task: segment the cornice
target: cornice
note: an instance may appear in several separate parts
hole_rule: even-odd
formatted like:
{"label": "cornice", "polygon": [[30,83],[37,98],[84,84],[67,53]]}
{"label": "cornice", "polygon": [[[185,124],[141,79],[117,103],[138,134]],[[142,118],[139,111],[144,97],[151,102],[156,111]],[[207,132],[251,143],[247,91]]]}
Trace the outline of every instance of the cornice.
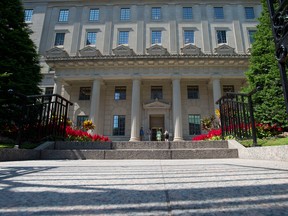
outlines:
{"label": "cornice", "polygon": [[55,69],[60,68],[101,68],[117,68],[146,67],[180,67],[178,66],[187,67],[195,67],[199,66],[203,67],[220,66],[244,66],[249,64],[249,59],[250,55],[199,55],[195,56],[191,55],[171,55],[165,56],[137,55],[135,56],[110,56],[88,57],[81,57],[77,56],[73,57],[51,58],[47,58],[46,61],[49,66]]}

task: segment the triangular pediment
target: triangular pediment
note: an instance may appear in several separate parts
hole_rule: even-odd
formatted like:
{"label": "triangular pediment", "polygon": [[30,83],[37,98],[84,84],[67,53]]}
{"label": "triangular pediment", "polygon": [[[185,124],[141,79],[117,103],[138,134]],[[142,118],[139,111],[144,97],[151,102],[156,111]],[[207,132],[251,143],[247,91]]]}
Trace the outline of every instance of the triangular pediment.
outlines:
{"label": "triangular pediment", "polygon": [[120,56],[130,56],[135,54],[133,50],[133,48],[132,50],[129,46],[125,45],[120,45],[118,46],[112,50],[115,55]]}
{"label": "triangular pediment", "polygon": [[182,48],[181,49],[182,54],[191,55],[198,55],[202,54],[201,49],[198,47],[192,44],[188,44],[186,45]]}
{"label": "triangular pediment", "polygon": [[58,58],[65,57],[69,57],[68,53],[63,49],[58,47],[55,47],[47,51],[46,52],[46,57],[49,58]]}
{"label": "triangular pediment", "polygon": [[219,47],[215,48],[215,53],[219,54],[220,55],[231,55],[236,53],[234,51],[235,49],[226,44],[222,44],[224,45],[220,45]]}
{"label": "triangular pediment", "polygon": [[148,54],[153,55],[169,55],[168,51],[167,50],[167,49],[162,46],[158,44],[154,44],[156,45],[153,45],[150,47],[146,49]]}
{"label": "triangular pediment", "polygon": [[83,57],[89,57],[98,56],[102,56],[101,52],[97,49],[95,47],[87,46],[83,48],[84,49],[79,50],[79,55]]}
{"label": "triangular pediment", "polygon": [[157,99],[154,101],[149,103],[143,104],[143,108],[146,109],[170,109],[171,105],[163,102],[157,100]]}

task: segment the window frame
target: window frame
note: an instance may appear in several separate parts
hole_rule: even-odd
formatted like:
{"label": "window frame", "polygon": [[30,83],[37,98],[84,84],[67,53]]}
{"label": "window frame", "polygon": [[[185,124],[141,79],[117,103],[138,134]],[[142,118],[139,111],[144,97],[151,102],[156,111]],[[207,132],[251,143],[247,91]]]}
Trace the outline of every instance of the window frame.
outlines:
{"label": "window frame", "polygon": [[79,90],[79,98],[77,98],[81,101],[90,100],[91,98],[91,94],[92,88],[90,87],[80,87]]}
{"label": "window frame", "polygon": [[[160,30],[152,30],[151,33],[151,45],[157,44],[160,45],[162,44],[162,31]],[[154,40],[159,39],[160,39],[160,42],[157,42]],[[157,38],[154,37],[158,36],[157,37]]]}
{"label": "window frame", "polygon": [[[56,32],[55,36],[54,45],[55,46],[64,46],[65,40],[65,33],[63,32]],[[60,36],[63,36],[63,38],[60,38]]]}
{"label": "window frame", "polygon": [[162,10],[161,12],[162,8],[160,7],[152,7],[151,10],[151,20],[154,21],[158,21],[162,19]]}
{"label": "window frame", "polygon": [[[183,31],[183,37],[184,45],[191,44],[195,44],[195,31],[194,30],[186,29],[184,30]],[[193,36],[193,41],[191,42],[186,42],[186,33],[189,33],[190,32],[194,33],[192,34]]]}
{"label": "window frame", "polygon": [[224,13],[224,8],[222,7],[214,7],[214,19],[221,20],[223,20],[225,18]]}
{"label": "window frame", "polygon": [[[249,29],[248,32],[248,39],[250,44],[253,44],[255,40],[254,36],[257,30],[251,29]],[[253,34],[250,33],[254,32],[253,33]]]}
{"label": "window frame", "polygon": [[254,20],[256,18],[255,15],[254,7],[244,7],[245,15],[245,19],[250,20]]}
{"label": "window frame", "polygon": [[121,30],[119,31],[118,32],[118,42],[117,40],[118,45],[128,45],[129,43],[129,31],[125,30]]}
{"label": "window frame", "polygon": [[[225,30],[221,29],[223,30],[219,29],[221,30],[216,30],[216,36],[217,44],[226,44],[228,43],[227,36],[227,30]],[[219,34],[220,33],[225,33],[225,35]],[[224,40],[225,38],[225,42],[223,42]],[[221,41],[221,42],[218,41],[222,40]],[[218,37],[219,36],[221,37]]]}
{"label": "window frame", "polygon": [[[86,35],[86,46],[96,46],[97,38],[97,32],[93,31],[88,31]],[[94,37],[90,38],[92,40],[93,40],[95,41],[89,42],[89,34],[90,35]],[[92,43],[93,42],[95,43]]]}
{"label": "window frame", "polygon": [[[199,114],[188,114],[188,125],[189,135],[200,135],[201,133],[201,115]],[[191,123],[190,121],[191,119]]]}
{"label": "window frame", "polygon": [[117,101],[122,100],[126,100],[126,92],[127,90],[126,86],[115,86],[114,95],[114,100]]}
{"label": "window frame", "polygon": [[53,94],[54,88],[55,87],[45,87],[44,95],[49,95]]}
{"label": "window frame", "polygon": [[68,22],[69,20],[69,9],[60,9],[59,11],[58,22]]}
{"label": "window frame", "polygon": [[197,85],[188,85],[187,88],[187,99],[199,99],[200,97],[199,90],[199,86]]}
{"label": "window frame", "polygon": [[151,86],[150,92],[151,94],[151,100],[156,100],[156,99],[160,100],[158,99],[163,99],[163,86]]}
{"label": "window frame", "polygon": [[98,8],[90,8],[89,13],[89,21],[93,22],[94,21],[99,21],[100,17],[100,9]]}
{"label": "window frame", "polygon": [[[233,85],[224,85],[223,84],[222,89],[223,94],[230,92],[235,92],[235,86]],[[230,88],[233,90],[231,91],[226,90],[228,89]]]}
{"label": "window frame", "polygon": [[113,124],[112,132],[113,136],[125,136],[126,119],[126,116],[124,115],[113,115],[113,122],[112,126]]}
{"label": "window frame", "polygon": [[120,20],[123,21],[127,21],[131,20],[131,9],[127,7],[123,8],[121,8],[120,11]]}
{"label": "window frame", "polygon": [[182,10],[182,19],[185,20],[192,20],[193,18],[193,8],[191,7],[183,7]]}
{"label": "window frame", "polygon": [[31,23],[32,21],[32,19],[34,11],[33,9],[25,9],[24,12],[24,21],[27,23]]}

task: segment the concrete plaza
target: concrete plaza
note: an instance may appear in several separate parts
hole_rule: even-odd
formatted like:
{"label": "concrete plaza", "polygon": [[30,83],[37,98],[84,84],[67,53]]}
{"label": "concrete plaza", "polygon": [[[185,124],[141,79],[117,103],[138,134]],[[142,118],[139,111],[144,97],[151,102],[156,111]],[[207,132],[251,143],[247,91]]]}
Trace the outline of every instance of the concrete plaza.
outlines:
{"label": "concrete plaza", "polygon": [[288,162],[234,159],[212,159],[208,160],[93,160],[65,160],[0,162],[0,215],[10,216],[15,215],[157,215],[252,215],[277,215],[281,216],[288,215]]}

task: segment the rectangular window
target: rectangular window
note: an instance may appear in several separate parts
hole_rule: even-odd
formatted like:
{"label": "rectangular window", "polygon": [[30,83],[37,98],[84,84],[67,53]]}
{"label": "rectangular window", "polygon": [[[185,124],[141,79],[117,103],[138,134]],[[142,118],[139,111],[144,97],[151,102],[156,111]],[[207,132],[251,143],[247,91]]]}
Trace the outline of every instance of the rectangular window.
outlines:
{"label": "rectangular window", "polygon": [[214,7],[214,18],[217,19],[224,19],[224,14],[223,7]]}
{"label": "rectangular window", "polygon": [[119,31],[118,45],[124,44],[128,44],[129,36],[129,31]]}
{"label": "rectangular window", "polygon": [[86,45],[96,45],[96,32],[87,32],[87,36]]}
{"label": "rectangular window", "polygon": [[234,86],[232,85],[223,85],[223,93],[232,92],[236,92],[234,90]]}
{"label": "rectangular window", "polygon": [[201,134],[201,120],[200,115],[196,114],[190,114],[188,115],[189,129],[189,135],[197,135]]}
{"label": "rectangular window", "polygon": [[53,92],[54,88],[52,87],[46,87],[45,90],[45,95],[49,95],[54,93]]}
{"label": "rectangular window", "polygon": [[152,31],[151,38],[151,44],[161,44],[162,32],[160,31]]}
{"label": "rectangular window", "polygon": [[79,100],[90,100],[91,91],[91,87],[80,87],[79,98]]}
{"label": "rectangular window", "polygon": [[58,21],[61,22],[67,22],[68,20],[69,14],[69,10],[67,9],[61,9],[59,13],[59,16]]}
{"label": "rectangular window", "polygon": [[188,99],[199,99],[199,87],[197,86],[187,86],[187,91]]}
{"label": "rectangular window", "polygon": [[55,41],[54,45],[57,46],[63,46],[64,45],[65,33],[56,33],[55,40]]}
{"label": "rectangular window", "polygon": [[226,35],[226,31],[224,30],[217,30],[216,35],[217,33],[217,42],[218,44],[227,43]]}
{"label": "rectangular window", "polygon": [[183,7],[183,19],[186,20],[191,20],[193,15],[192,14],[192,7]]}
{"label": "rectangular window", "polygon": [[83,122],[86,120],[88,120],[88,116],[84,115],[86,116],[77,116],[77,119],[76,126],[80,128],[83,126]]}
{"label": "rectangular window", "polygon": [[120,13],[120,20],[130,20],[131,12],[130,13],[130,8],[121,8]]}
{"label": "rectangular window", "polygon": [[125,116],[123,115],[114,115],[113,118],[113,136],[121,136],[125,135]]}
{"label": "rectangular window", "polygon": [[255,40],[254,35],[256,32],[256,30],[248,30],[249,37],[249,41],[251,45],[254,41]]}
{"label": "rectangular window", "polygon": [[151,99],[163,99],[163,97],[162,86],[152,86],[151,89]]}
{"label": "rectangular window", "polygon": [[32,20],[33,13],[33,9],[27,9],[23,12],[25,13],[25,22],[31,22]]}
{"label": "rectangular window", "polygon": [[254,8],[252,7],[245,7],[245,15],[246,19],[255,19]]}
{"label": "rectangular window", "polygon": [[154,20],[160,20],[161,18],[161,8],[159,7],[152,7],[151,12],[151,19]]}
{"label": "rectangular window", "polygon": [[126,100],[126,87],[124,86],[117,86],[119,87],[115,87],[114,99],[117,100]]}
{"label": "rectangular window", "polygon": [[192,30],[184,30],[184,43],[186,44],[190,44],[190,43],[194,44],[194,31]]}
{"label": "rectangular window", "polygon": [[98,21],[99,19],[99,9],[97,8],[93,9],[90,9],[89,17],[89,21]]}

